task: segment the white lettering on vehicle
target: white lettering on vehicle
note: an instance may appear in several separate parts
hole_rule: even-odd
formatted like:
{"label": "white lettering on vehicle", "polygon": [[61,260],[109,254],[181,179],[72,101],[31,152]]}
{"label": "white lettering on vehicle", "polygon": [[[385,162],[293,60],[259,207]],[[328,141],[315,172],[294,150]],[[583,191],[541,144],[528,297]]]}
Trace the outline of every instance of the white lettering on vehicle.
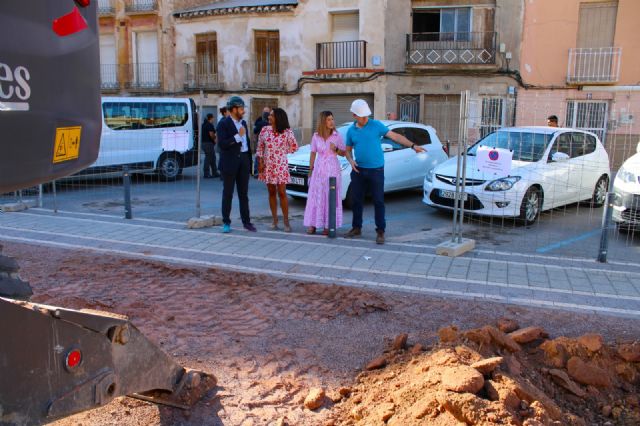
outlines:
{"label": "white lettering on vehicle", "polygon": [[28,82],[30,79],[30,72],[25,66],[18,66],[13,69],[7,64],[0,62],[0,111],[28,111],[30,108],[28,101],[31,94],[31,89]]}

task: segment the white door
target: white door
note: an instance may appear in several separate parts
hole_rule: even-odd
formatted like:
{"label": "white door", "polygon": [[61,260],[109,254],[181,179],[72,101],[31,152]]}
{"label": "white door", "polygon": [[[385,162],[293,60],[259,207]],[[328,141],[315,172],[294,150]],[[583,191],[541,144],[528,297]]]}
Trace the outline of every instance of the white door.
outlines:
{"label": "white door", "polygon": [[159,87],[159,70],[158,49],[157,32],[132,32],[133,42],[133,81],[135,86],[142,87]]}
{"label": "white door", "polygon": [[117,66],[115,42],[115,38],[113,34],[101,34],[99,37],[100,57],[101,71],[101,77],[102,87],[105,88],[114,87],[117,83]]}

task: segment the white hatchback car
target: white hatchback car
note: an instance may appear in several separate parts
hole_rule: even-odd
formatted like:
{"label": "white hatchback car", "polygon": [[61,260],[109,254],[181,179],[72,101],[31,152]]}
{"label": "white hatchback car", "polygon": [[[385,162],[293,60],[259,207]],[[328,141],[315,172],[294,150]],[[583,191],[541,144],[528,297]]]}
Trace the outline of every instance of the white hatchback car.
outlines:
{"label": "white hatchback car", "polygon": [[635,228],[640,228],[640,142],[637,147],[637,153],[626,160],[618,171],[615,178],[613,188],[615,196],[613,203],[612,219],[619,224],[619,230],[625,232]]}
{"label": "white hatchback car", "polygon": [[[425,153],[416,154],[413,150],[398,144],[387,138],[382,138],[381,142],[384,154],[385,168],[385,174],[384,189],[385,193],[412,188],[420,187],[426,174],[435,166],[447,160],[448,156],[433,127],[417,123],[381,120],[392,131],[403,135],[416,144],[421,146],[425,149]],[[289,171],[291,179],[286,192],[292,197],[306,198],[308,190],[308,177],[310,154],[310,145],[305,145],[296,152],[288,156]],[[342,173],[342,192],[340,196],[346,206],[350,206],[350,178],[351,168],[345,157],[338,157],[341,165]],[[346,123],[336,129],[346,142],[346,132],[353,123]]]}
{"label": "white hatchback car", "polygon": [[[545,127],[515,127],[501,129],[488,135],[468,149],[464,209],[470,213],[480,215],[518,218],[527,225],[535,222],[542,211],[588,199],[593,206],[601,206],[606,198],[610,173],[608,155],[596,134],[576,129]],[[423,203],[438,208],[450,209],[454,206],[457,158],[452,158],[437,167],[425,177]],[[475,154],[479,146],[509,149],[514,153],[509,176],[499,176],[477,171]]]}

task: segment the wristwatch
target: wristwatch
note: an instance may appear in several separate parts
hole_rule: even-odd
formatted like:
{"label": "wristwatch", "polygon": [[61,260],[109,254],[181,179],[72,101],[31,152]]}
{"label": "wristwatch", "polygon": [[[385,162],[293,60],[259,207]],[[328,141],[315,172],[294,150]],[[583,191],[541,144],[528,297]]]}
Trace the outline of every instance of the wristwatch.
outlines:
{"label": "wristwatch", "polygon": [[414,149],[416,145],[417,144],[413,143],[412,142],[411,149]]}

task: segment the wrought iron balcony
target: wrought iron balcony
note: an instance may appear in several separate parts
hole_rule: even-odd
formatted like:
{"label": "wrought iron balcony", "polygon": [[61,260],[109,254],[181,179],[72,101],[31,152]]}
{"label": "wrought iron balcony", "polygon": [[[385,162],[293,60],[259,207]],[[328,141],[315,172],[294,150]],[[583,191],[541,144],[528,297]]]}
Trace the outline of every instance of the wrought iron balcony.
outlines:
{"label": "wrought iron balcony", "polygon": [[286,69],[286,63],[281,60],[275,60],[271,57],[270,59],[249,61],[249,67],[250,73],[248,81],[246,83],[246,88],[268,90],[279,90],[284,88],[284,80],[283,75]]}
{"label": "wrought iron balcony", "polygon": [[185,74],[184,89],[221,89],[222,85],[216,67],[210,62],[197,62],[194,61],[185,63]]}
{"label": "wrought iron balcony", "polygon": [[115,13],[115,8],[114,1],[116,0],[98,0],[97,7],[99,16],[100,15],[111,15]]}
{"label": "wrought iron balcony", "polygon": [[618,82],[620,75],[620,68],[622,52],[622,47],[604,47],[602,48],[575,48],[569,49],[569,55],[567,77],[568,84],[608,84]]}
{"label": "wrought iron balcony", "polygon": [[158,11],[158,4],[157,0],[127,0],[125,4],[125,12],[141,12]]}
{"label": "wrought iron balcony", "polygon": [[429,33],[417,33],[407,34],[406,41],[406,65],[476,65],[495,64],[496,56],[496,32],[457,32],[453,33],[431,32]]}
{"label": "wrought iron balcony", "polygon": [[118,79],[118,74],[120,66],[116,64],[100,64],[101,72],[101,89],[105,91],[120,90],[120,85]]}
{"label": "wrought iron balcony", "polygon": [[366,67],[366,52],[367,42],[362,40],[356,41],[331,42],[319,43],[316,46],[316,70],[333,69],[357,69]]}
{"label": "wrought iron balcony", "polygon": [[152,91],[156,91],[162,88],[161,73],[161,63],[138,63],[136,64],[101,64],[101,87],[103,91],[116,91],[122,88],[140,92]]}

